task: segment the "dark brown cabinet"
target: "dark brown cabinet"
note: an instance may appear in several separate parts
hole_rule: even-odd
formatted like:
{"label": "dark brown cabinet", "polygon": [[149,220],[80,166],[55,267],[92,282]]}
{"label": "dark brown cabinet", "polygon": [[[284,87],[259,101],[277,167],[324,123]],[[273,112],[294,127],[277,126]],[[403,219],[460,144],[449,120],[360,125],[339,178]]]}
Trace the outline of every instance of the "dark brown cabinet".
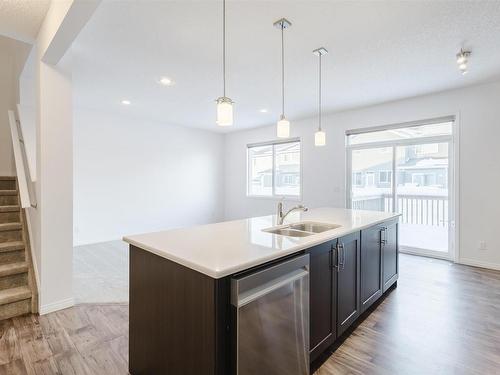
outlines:
{"label": "dark brown cabinet", "polygon": [[310,360],[313,360],[335,341],[336,337],[336,311],[337,307],[336,302],[336,276],[335,272],[336,250],[337,239],[313,247],[308,250],[310,257]]}
{"label": "dark brown cabinet", "polygon": [[313,361],[330,346],[375,302],[398,280],[398,220],[392,220],[363,230],[313,247],[307,250],[310,256],[310,360]]}
{"label": "dark brown cabinet", "polygon": [[366,311],[382,294],[382,275],[383,269],[382,265],[383,261],[382,246],[382,239],[385,228],[383,225],[377,225],[361,231],[361,263],[360,280],[361,284],[360,293],[360,298],[361,312]]}
{"label": "dark brown cabinet", "polygon": [[398,222],[394,221],[385,225],[382,232],[382,251],[383,265],[382,269],[383,281],[383,291],[384,293],[397,281],[399,269],[398,248]]}
{"label": "dark brown cabinet", "polygon": [[337,332],[338,336],[342,335],[357,318],[360,313],[360,233],[358,232],[337,239]]}

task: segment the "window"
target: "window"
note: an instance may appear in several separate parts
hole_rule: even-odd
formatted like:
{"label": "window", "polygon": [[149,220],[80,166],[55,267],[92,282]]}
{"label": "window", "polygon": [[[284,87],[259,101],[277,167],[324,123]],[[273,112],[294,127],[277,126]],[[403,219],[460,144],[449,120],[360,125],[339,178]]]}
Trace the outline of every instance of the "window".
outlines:
{"label": "window", "polygon": [[379,174],[379,183],[382,184],[388,184],[392,182],[392,171],[384,170],[386,171],[380,171]]}
{"label": "window", "polygon": [[277,196],[300,197],[301,191],[301,153],[300,140],[294,140],[292,141],[280,142],[252,145],[247,146],[248,165],[247,188],[247,194],[250,196],[259,196],[272,197]]}
{"label": "window", "polygon": [[362,172],[353,172],[353,179],[352,179],[354,187],[355,186],[362,186],[363,184],[363,176]]}

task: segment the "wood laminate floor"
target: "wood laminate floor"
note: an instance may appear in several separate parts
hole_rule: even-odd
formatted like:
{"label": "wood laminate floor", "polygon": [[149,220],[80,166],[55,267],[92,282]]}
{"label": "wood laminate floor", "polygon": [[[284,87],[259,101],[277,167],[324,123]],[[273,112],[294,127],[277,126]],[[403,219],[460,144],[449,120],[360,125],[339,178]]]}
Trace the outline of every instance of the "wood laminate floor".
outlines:
{"label": "wood laminate floor", "polygon": [[[315,375],[348,374],[500,374],[500,272],[450,264],[444,261],[401,255],[401,276],[397,287],[356,329],[352,334],[318,370]],[[86,374],[99,375],[127,374],[128,328],[128,306],[124,304],[85,304],[40,317],[31,315],[0,322],[0,374]]]}

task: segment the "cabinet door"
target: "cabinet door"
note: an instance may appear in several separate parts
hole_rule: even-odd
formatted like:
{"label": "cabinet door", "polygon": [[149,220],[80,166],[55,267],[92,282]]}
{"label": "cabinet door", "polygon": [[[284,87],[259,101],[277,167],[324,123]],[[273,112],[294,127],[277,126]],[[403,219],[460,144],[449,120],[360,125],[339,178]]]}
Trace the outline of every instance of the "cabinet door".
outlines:
{"label": "cabinet door", "polygon": [[360,311],[360,300],[359,296],[360,290],[360,233],[358,232],[338,239],[337,249],[338,261],[337,284],[337,333],[339,337],[356,319],[359,315]]}
{"label": "cabinet door", "polygon": [[360,282],[361,313],[365,311],[370,306],[382,295],[382,252],[381,239],[383,226],[377,225],[361,231]]}
{"label": "cabinet door", "polygon": [[385,226],[382,232],[382,242],[383,264],[383,293],[387,290],[397,281],[399,268],[398,251],[398,224],[396,221]]}
{"label": "cabinet door", "polygon": [[316,246],[308,250],[310,257],[310,360],[312,361],[328,347],[333,343],[336,338],[336,288],[333,267],[333,260],[336,241],[331,241],[326,243]]}

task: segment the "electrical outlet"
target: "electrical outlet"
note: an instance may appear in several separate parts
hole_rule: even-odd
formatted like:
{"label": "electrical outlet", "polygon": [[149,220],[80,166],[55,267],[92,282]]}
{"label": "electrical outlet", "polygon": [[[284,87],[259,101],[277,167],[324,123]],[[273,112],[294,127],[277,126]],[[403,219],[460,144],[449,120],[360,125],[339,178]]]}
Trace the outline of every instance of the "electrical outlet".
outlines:
{"label": "electrical outlet", "polygon": [[479,242],[479,250],[481,251],[485,251],[487,250],[487,246],[486,241],[482,240],[480,241]]}

